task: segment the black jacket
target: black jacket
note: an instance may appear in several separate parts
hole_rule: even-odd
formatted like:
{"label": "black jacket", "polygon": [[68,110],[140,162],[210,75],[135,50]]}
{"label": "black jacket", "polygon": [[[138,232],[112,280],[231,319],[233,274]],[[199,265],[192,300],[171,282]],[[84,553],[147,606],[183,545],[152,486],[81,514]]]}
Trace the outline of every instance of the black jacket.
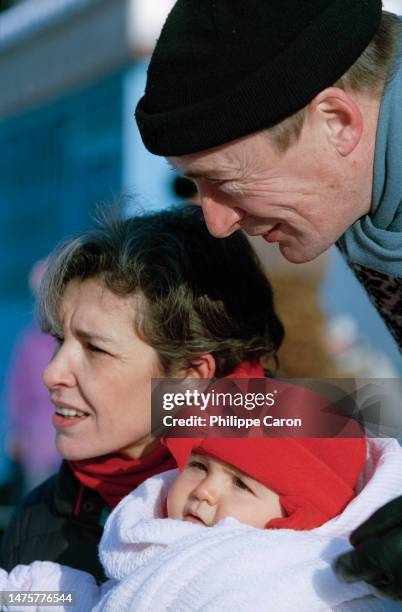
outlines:
{"label": "black jacket", "polygon": [[[103,532],[103,526],[108,513],[108,508],[98,493],[81,485],[72,472],[67,462],[63,462],[58,473],[33,490],[17,508],[2,539],[0,554],[0,567],[9,571],[18,564],[28,564],[36,560],[44,560],[56,562],[89,572],[100,582],[106,580],[98,556],[98,545]],[[80,500],[78,516],[73,516],[79,495]]]}

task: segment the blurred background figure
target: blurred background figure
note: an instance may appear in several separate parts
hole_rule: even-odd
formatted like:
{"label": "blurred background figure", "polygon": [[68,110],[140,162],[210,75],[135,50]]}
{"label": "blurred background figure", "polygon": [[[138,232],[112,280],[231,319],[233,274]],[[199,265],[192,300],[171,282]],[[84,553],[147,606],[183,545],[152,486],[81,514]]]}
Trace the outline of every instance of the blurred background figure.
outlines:
{"label": "blurred background figure", "polygon": [[383,351],[375,349],[367,336],[363,335],[359,329],[358,320],[353,317],[349,314],[338,314],[330,319],[328,323],[327,336],[327,348],[335,363],[344,370],[345,375],[358,378],[398,378],[399,374],[392,362]]}
{"label": "blurred background figure", "polygon": [[187,178],[183,176],[176,176],[173,180],[172,185],[172,189],[174,196],[185,201],[194,203],[199,204],[199,198],[197,188],[195,184],[192,180]]}
{"label": "blurred background figure", "polygon": [[[42,372],[49,362],[55,350],[55,340],[51,337],[42,333],[34,320],[22,332],[19,336],[13,350],[6,383],[7,428],[6,433],[6,452],[14,465],[14,474],[21,474],[23,493],[29,491],[56,471],[61,460],[55,446],[55,432],[50,420],[54,409],[49,399],[49,393],[42,380]],[[40,260],[33,265],[29,278],[29,285],[35,296],[46,268],[46,260]]]}

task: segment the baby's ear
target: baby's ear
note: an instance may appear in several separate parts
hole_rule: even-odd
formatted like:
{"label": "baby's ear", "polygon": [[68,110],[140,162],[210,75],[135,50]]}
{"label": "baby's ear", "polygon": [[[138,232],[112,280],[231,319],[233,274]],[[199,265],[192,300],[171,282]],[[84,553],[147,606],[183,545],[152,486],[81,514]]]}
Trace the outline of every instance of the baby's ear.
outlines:
{"label": "baby's ear", "polygon": [[216,367],[215,360],[211,353],[206,353],[195,358],[192,363],[190,368],[187,369],[184,374],[184,378],[213,378],[215,373]]}

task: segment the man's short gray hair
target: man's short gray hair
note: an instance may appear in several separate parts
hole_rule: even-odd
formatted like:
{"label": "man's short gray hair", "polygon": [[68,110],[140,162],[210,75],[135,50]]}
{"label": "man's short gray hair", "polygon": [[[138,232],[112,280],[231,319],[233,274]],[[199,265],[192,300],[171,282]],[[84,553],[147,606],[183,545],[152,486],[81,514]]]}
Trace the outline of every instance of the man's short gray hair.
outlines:
{"label": "man's short gray hair", "polygon": [[[370,43],[352,66],[334,85],[345,90],[365,92],[379,99],[384,88],[392,77],[397,66],[397,55],[401,38],[402,23],[395,14],[383,12],[379,29]],[[277,124],[267,129],[270,140],[279,152],[284,152],[299,139],[306,115],[307,106],[299,111]]]}

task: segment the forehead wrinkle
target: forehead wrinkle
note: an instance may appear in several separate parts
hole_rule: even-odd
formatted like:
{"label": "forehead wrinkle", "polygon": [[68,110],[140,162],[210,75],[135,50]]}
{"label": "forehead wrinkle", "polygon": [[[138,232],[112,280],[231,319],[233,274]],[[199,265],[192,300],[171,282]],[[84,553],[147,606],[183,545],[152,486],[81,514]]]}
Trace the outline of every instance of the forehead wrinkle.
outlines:
{"label": "forehead wrinkle", "polygon": [[198,179],[203,179],[215,181],[222,180],[223,176],[218,172],[214,170],[208,171],[207,169],[206,171],[194,172],[187,173],[183,176],[194,181]]}
{"label": "forehead wrinkle", "polygon": [[106,336],[105,336],[97,332],[91,330],[87,330],[82,328],[75,328],[74,331],[75,335],[83,339],[88,340],[98,340],[107,343],[113,343],[114,338]]}
{"label": "forehead wrinkle", "polygon": [[189,178],[194,180],[200,178],[206,178],[218,180],[225,179],[226,177],[231,178],[233,177],[233,172],[237,170],[229,164],[219,164],[219,165],[207,163],[203,164],[202,162],[197,164],[196,161],[194,164],[190,164],[187,168],[184,169],[184,175]]}
{"label": "forehead wrinkle", "polygon": [[178,158],[178,166],[185,176],[191,179],[205,178],[209,178],[218,180],[227,178],[230,179],[235,178],[232,174],[241,171],[241,164],[234,151],[227,150],[223,152],[215,152],[194,158],[190,155],[182,158]]}
{"label": "forehead wrinkle", "polygon": [[[113,326],[109,330],[111,322],[127,312],[127,305],[131,306],[129,310],[130,320],[132,315],[131,304],[136,300],[136,296],[130,294],[126,296],[118,296],[108,289],[102,281],[97,280],[92,290],[88,293],[94,279],[86,279],[76,283],[76,292],[71,295],[64,293],[58,313],[59,324],[62,329],[69,328],[75,336],[85,340],[99,340],[103,342],[112,343],[116,341]],[[103,334],[103,327],[112,332]],[[110,303],[110,298],[119,298]]]}

